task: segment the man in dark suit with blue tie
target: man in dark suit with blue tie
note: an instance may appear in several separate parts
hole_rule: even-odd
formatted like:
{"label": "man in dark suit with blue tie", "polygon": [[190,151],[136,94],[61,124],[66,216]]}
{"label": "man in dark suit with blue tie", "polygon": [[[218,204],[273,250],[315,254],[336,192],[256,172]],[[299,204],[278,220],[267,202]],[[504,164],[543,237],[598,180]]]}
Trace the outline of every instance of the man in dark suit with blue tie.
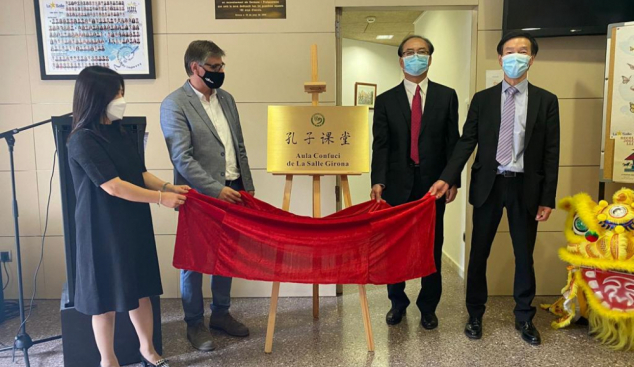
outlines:
{"label": "man in dark suit with blue tie", "polygon": [[559,163],[560,127],[558,101],[555,95],[528,82],[527,73],[538,52],[538,44],[531,34],[520,32],[506,34],[499,43],[497,49],[499,61],[505,75],[502,83],[477,93],[473,97],[461,138],[439,181],[434,184],[429,192],[440,198],[460,176],[462,169],[477,146],[478,150],[472,169],[469,199],[474,208],[472,244],[468,269],[466,302],[469,315],[469,320],[465,328],[465,334],[471,339],[480,339],[482,335],[482,320],[488,295],[486,275],[487,261],[503,212],[506,207],[515,257],[515,268],[514,290],[516,327],[525,341],[533,345],[541,344],[541,337],[532,322],[536,310],[532,305],[536,290],[533,259],[538,223],[547,220],[555,205]]}
{"label": "man in dark suit with blue tie", "polygon": [[[434,181],[438,180],[459,138],[458,121],[458,100],[456,92],[452,89],[429,80],[427,76],[434,48],[428,39],[414,35],[406,38],[399,47],[398,52],[401,67],[404,72],[404,81],[394,88],[378,96],[375,104],[373,128],[372,185],[371,198],[377,200],[383,199],[393,206],[417,200],[423,197]],[[420,292],[416,303],[422,315],[421,324],[425,329],[434,329],[439,325],[435,312],[441,297],[442,288],[441,269],[445,204],[455,200],[459,183],[457,179],[445,197],[436,201],[436,217],[434,255],[437,272],[422,279]],[[388,285],[388,296],[392,304],[385,321],[391,326],[400,323],[410,302],[405,292],[405,282]]]}

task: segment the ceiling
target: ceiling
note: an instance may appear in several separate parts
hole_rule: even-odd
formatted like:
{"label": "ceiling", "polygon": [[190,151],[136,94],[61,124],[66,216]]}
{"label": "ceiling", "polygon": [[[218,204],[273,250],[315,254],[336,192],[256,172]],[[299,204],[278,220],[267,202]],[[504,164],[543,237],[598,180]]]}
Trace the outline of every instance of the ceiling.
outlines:
{"label": "ceiling", "polygon": [[[342,37],[345,38],[388,45],[398,46],[405,37],[414,33],[414,21],[421,17],[422,11],[362,11],[346,10],[342,13],[341,24]],[[393,35],[394,37],[390,40],[377,40],[376,35]],[[369,17],[377,18],[375,22],[370,24],[365,20]]]}

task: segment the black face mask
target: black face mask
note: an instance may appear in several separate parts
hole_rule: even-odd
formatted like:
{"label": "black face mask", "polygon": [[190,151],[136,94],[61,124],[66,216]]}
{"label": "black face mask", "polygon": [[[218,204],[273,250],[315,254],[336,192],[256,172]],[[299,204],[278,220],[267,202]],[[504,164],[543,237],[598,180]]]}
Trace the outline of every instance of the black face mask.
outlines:
{"label": "black face mask", "polygon": [[221,72],[213,72],[205,70],[205,72],[204,76],[199,76],[207,86],[211,89],[215,89],[220,88],[223,84],[225,77],[225,73]]}

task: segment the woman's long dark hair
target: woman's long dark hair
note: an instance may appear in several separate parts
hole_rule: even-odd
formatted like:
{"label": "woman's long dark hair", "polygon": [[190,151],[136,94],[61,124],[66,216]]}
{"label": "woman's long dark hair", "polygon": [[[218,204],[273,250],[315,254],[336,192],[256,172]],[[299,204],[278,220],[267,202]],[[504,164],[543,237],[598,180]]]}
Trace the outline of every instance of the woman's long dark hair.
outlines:
{"label": "woman's long dark hair", "polygon": [[73,119],[71,136],[77,131],[83,129],[88,129],[97,132],[102,121],[106,113],[106,109],[109,103],[118,95],[120,90],[125,90],[124,81],[121,75],[110,69],[98,66],[91,66],[82,70],[77,78],[74,91],[73,106]]}

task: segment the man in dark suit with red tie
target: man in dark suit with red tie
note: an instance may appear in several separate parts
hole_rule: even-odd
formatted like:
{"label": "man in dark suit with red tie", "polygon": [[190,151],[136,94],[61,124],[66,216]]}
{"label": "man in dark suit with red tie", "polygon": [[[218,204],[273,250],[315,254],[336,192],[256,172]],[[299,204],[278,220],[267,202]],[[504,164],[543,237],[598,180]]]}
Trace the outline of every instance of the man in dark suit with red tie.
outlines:
{"label": "man in dark suit with red tie", "polygon": [[[393,206],[417,200],[423,197],[429,188],[440,176],[459,138],[458,121],[458,100],[456,92],[452,89],[429,80],[427,76],[434,48],[431,42],[424,37],[413,35],[403,40],[398,50],[401,68],[404,72],[404,81],[394,88],[378,96],[375,103],[373,130],[374,139],[373,144],[371,181],[372,185],[371,198],[377,200],[383,199]],[[436,201],[436,218],[434,256],[437,272],[421,279],[421,289],[416,303],[422,314],[421,325],[428,330],[434,329],[439,325],[435,312],[442,293],[441,265],[443,238],[443,218],[446,204],[455,199],[459,185],[457,180],[444,197]],[[392,304],[385,321],[391,326],[400,323],[410,302],[405,292],[405,282],[388,285],[388,296]]]}
{"label": "man in dark suit with red tie", "polygon": [[498,57],[505,74],[503,83],[474,94],[464,127],[463,134],[440,180],[431,187],[430,192],[440,197],[457,181],[465,164],[477,146],[478,150],[472,168],[469,202],[474,206],[472,242],[467,277],[467,289],[466,300],[469,317],[464,333],[471,339],[480,339],[482,335],[482,320],[487,299],[487,282],[486,277],[487,261],[504,209],[506,209],[515,258],[514,298],[516,303],[514,312],[516,321],[515,326],[525,341],[533,345],[541,344],[540,334],[532,322],[536,309],[532,305],[536,290],[533,256],[537,232],[538,223],[546,221],[555,205],[559,163],[560,127],[558,101],[555,95],[528,82],[527,73],[538,52],[538,43],[529,33],[514,32],[505,35],[497,46]]}

